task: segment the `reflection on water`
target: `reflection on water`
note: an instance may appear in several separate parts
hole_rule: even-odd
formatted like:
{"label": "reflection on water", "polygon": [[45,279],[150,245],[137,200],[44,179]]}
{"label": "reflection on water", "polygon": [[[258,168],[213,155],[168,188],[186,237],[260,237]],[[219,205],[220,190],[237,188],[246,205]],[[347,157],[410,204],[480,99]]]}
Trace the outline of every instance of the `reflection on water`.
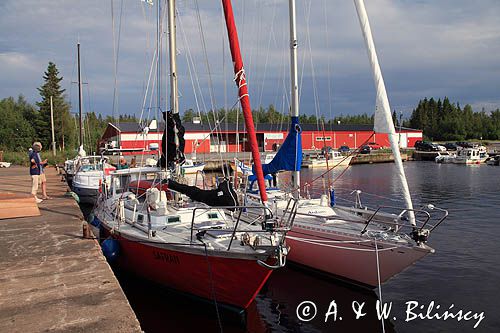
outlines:
{"label": "reflection on water", "polygon": [[[428,256],[382,286],[383,302],[392,302],[391,321],[385,321],[386,332],[396,331],[401,332],[472,332],[473,321],[439,320],[415,320],[406,322],[406,302],[413,299],[424,305],[434,301],[447,310],[452,303],[456,309],[485,312],[486,317],[476,331],[483,332],[496,332],[499,326],[497,300],[500,296],[498,285],[500,278],[500,254],[498,250],[498,236],[500,232],[500,218],[498,212],[500,205],[500,168],[487,166],[469,166],[441,164],[430,162],[409,162],[404,164],[412,196],[416,205],[431,203],[450,211],[450,217],[429,237],[429,245],[436,249],[436,253]],[[375,306],[377,299],[376,293],[352,289],[329,278],[288,266],[274,272],[248,311],[246,324],[241,324],[241,318],[225,311],[220,312],[224,332],[382,332],[381,322],[376,317]],[[116,272],[126,294],[143,327],[146,332],[163,332],[175,327],[175,332],[218,331],[219,326],[214,306],[209,303],[201,303],[165,290],[120,272]],[[334,184],[339,203],[346,204],[353,199],[352,190],[361,189],[363,203],[370,206],[387,205],[402,205],[400,185],[394,180],[394,164],[375,164],[351,166]],[[316,303],[318,314],[313,320],[307,322],[298,320],[296,309],[300,303],[308,300]],[[324,171],[320,169],[304,169],[301,173],[302,185],[320,176]],[[366,316],[355,321],[352,306],[353,301],[365,302]],[[326,176],[311,184],[310,195],[320,195],[328,181]],[[332,300],[336,302],[341,320],[333,321],[332,315],[325,324],[325,315]],[[290,178],[283,173],[278,179],[285,187]],[[331,180],[335,179],[338,173],[331,175]]]}

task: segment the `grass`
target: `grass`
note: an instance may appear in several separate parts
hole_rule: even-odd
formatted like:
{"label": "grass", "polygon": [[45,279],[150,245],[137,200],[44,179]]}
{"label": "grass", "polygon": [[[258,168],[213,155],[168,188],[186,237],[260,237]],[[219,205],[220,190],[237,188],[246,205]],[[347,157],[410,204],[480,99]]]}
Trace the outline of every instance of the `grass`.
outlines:
{"label": "grass", "polygon": [[[29,166],[29,160],[28,151],[3,151],[3,161],[11,163],[15,165],[25,166]],[[42,160],[47,159],[49,165],[55,166],[57,164],[63,164],[65,160],[76,157],[76,152],[72,151],[66,151],[58,152],[56,157],[52,156],[52,153],[47,151],[42,151],[41,156]]]}

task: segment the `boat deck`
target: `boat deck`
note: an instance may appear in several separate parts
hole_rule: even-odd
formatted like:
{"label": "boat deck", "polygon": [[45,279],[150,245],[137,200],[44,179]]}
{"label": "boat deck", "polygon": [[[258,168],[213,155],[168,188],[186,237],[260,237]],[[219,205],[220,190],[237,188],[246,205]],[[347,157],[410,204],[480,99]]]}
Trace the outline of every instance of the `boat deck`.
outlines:
{"label": "boat deck", "polygon": [[[42,216],[0,220],[0,332],[76,331],[81,332],[141,332],[140,325],[112,271],[102,255],[98,245],[94,240],[82,239],[82,217],[80,209],[73,198],[64,196],[67,187],[53,168],[46,169],[48,185],[48,193],[53,199],[42,202],[39,206]],[[0,170],[0,191],[16,193],[29,193],[31,189],[31,180],[27,168],[15,167]]]}
{"label": "boat deck", "polygon": [[[263,232],[260,223],[248,224],[243,217],[246,213],[242,213],[242,220],[235,233],[235,238],[231,241],[234,230],[236,226],[237,214],[233,218],[223,209],[219,209],[186,203],[185,207],[169,207],[165,213],[159,213],[154,210],[150,210],[149,217],[145,212],[145,204],[143,197],[134,208],[129,201],[124,205],[125,221],[120,222],[118,218],[110,213],[115,211],[113,202],[100,203],[97,209],[97,217],[110,228],[114,228],[124,237],[139,242],[143,241],[160,248],[180,248],[187,252],[202,253],[206,244],[208,251],[214,255],[229,257],[250,257],[265,259],[268,255],[265,250],[274,246],[274,241],[271,241],[267,232]],[[259,234],[259,242],[261,246],[254,248],[241,244],[241,239],[246,232],[254,235]],[[261,209],[257,208],[254,210],[260,213]],[[150,231],[148,225],[148,219],[150,219]],[[231,251],[227,251],[231,243]],[[149,232],[155,233],[150,237]],[[193,234],[191,228],[193,220]]]}

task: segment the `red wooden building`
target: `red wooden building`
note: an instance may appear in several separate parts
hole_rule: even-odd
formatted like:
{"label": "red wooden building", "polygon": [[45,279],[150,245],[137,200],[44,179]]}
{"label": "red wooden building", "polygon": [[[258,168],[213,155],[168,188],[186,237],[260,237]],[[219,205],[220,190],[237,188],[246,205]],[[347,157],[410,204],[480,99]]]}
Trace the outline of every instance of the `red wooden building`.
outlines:
{"label": "red wooden building", "polygon": [[[317,129],[316,124],[302,124],[302,150],[320,150],[324,145],[333,147],[348,146],[351,150],[369,142],[374,142],[384,147],[389,147],[388,135],[384,134],[374,134],[372,125],[342,125],[326,126],[324,132]],[[221,130],[216,132],[211,130],[207,125],[192,123],[185,123],[185,154],[196,153],[250,151],[243,123],[236,129],[236,124],[221,124]],[[113,147],[125,149],[136,148],[143,148],[147,154],[152,149],[161,145],[162,131],[151,130],[146,135],[138,123],[127,123],[113,124],[109,123],[102,137],[100,146],[107,144]],[[281,145],[286,137],[288,130],[288,125],[257,124],[256,129],[258,145],[261,151],[272,151]],[[413,147],[416,140],[422,140],[422,130],[402,128],[400,134],[400,148]],[[163,129],[164,125],[160,124],[158,128]]]}

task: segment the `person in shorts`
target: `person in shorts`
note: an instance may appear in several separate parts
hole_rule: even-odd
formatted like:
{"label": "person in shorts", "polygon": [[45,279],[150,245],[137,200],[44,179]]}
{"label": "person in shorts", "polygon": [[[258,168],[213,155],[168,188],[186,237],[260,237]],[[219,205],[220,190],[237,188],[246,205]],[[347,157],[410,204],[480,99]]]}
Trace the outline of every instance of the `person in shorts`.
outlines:
{"label": "person in shorts", "polygon": [[37,197],[38,188],[40,184],[42,188],[42,198],[45,199],[50,199],[46,192],[46,179],[45,174],[43,168],[47,164],[47,160],[41,160],[40,152],[42,148],[41,142],[35,142],[32,147],[33,150],[29,153],[30,165],[30,173],[32,180],[32,188],[31,192],[35,199],[38,204],[43,200]]}

